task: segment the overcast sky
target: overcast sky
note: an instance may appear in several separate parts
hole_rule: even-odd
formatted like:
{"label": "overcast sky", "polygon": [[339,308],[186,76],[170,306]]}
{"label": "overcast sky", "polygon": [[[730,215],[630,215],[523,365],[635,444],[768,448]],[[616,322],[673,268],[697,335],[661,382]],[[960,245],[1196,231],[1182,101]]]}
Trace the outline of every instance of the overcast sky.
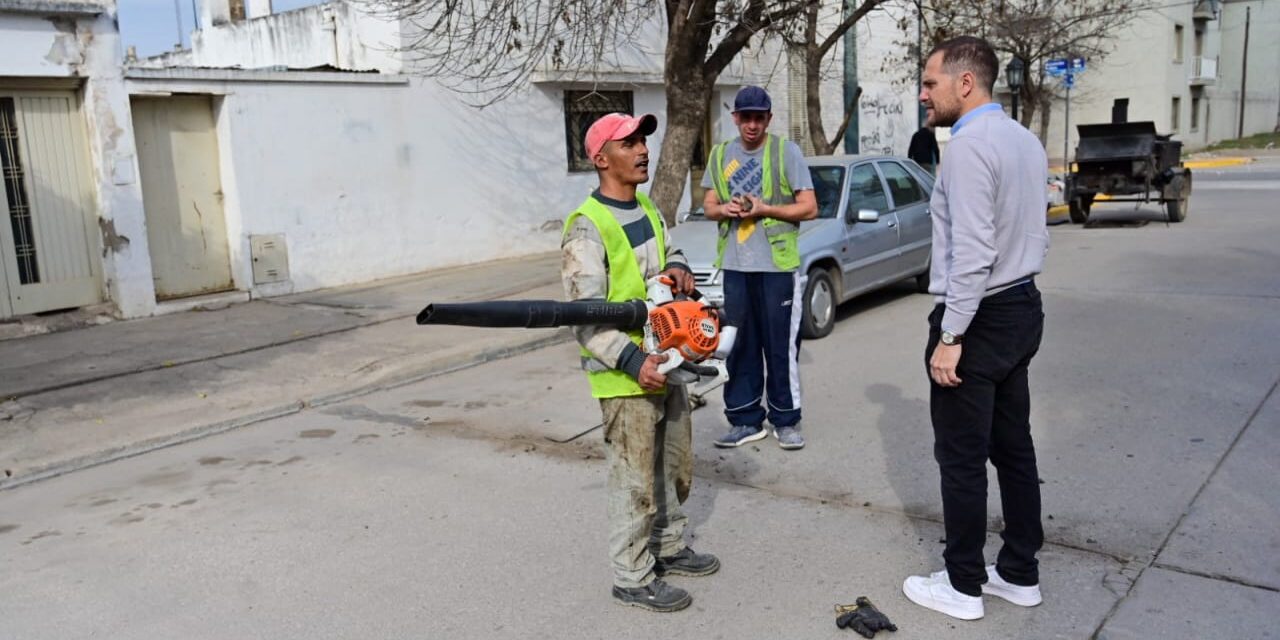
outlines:
{"label": "overcast sky", "polygon": [[[178,22],[175,16],[175,3],[181,12],[181,39],[184,47],[190,45],[190,33],[194,28],[193,18],[198,0],[129,0],[118,0],[118,14],[122,39],[125,50],[131,45],[136,46],[139,57],[145,57],[172,50],[178,42],[179,34]],[[324,0],[272,0],[273,11],[277,13],[311,5],[321,4]]]}

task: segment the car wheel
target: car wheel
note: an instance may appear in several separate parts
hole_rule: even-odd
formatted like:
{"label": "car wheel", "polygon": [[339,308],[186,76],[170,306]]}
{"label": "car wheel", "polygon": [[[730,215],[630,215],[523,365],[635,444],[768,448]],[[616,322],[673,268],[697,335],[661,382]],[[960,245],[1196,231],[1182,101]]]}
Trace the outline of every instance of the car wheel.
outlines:
{"label": "car wheel", "polygon": [[801,336],[806,339],[817,339],[829,335],[834,327],[838,297],[831,274],[824,269],[816,268],[809,272],[803,299],[803,312],[801,324]]}

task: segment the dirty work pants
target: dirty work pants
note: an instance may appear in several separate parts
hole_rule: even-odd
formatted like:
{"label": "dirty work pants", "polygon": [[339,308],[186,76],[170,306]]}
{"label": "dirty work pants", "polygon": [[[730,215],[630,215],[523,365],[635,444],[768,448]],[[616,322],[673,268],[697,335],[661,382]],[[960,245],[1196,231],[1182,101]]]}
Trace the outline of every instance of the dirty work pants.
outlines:
{"label": "dirty work pants", "polygon": [[670,386],[666,394],[601,399],[607,460],[609,465],[608,490],[609,545],[615,585],[624,588],[640,587],[652,582],[655,557],[668,557],[684,549],[683,533],[688,520],[679,507],[688,496],[692,476],[691,423],[687,395],[683,386]]}
{"label": "dirty work pants", "polygon": [[[728,270],[723,272],[724,310],[728,323],[737,328],[737,337],[726,364],[729,378],[724,387],[725,416],[730,425],[761,427],[766,417],[775,428],[795,426],[801,421],[800,383],[798,367],[799,329],[803,309],[802,296],[806,279],[793,272],[744,272]],[[761,400],[767,400],[767,413]]]}
{"label": "dirty work pants", "polygon": [[[1043,544],[1039,479],[1029,420],[1030,410],[1028,366],[1040,346],[1044,322],[1040,295],[1032,282],[984,298],[963,339],[961,358],[957,370],[960,386],[944,388],[931,381],[930,405],[935,439],[935,457],[939,465],[946,541],[943,557],[953,588],[971,596],[981,595],[981,585],[987,581],[983,549],[987,524],[987,459],[997,471],[1004,522],[1003,543],[996,562],[1000,576],[1012,584],[1026,586],[1039,584],[1036,554]],[[938,305],[929,317],[930,331],[925,357],[926,369],[939,340],[944,305]]]}

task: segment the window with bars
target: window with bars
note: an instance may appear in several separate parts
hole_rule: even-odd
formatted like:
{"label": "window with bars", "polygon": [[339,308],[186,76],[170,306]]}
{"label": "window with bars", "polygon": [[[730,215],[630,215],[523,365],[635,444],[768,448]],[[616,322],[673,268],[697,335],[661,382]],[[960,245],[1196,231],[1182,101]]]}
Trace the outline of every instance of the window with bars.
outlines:
{"label": "window with bars", "polygon": [[584,172],[594,170],[594,166],[585,149],[585,136],[588,129],[595,120],[609,113],[618,112],[634,115],[633,93],[629,91],[589,91],[565,90],[564,97],[565,127],[568,158],[568,168],[570,172]]}
{"label": "window with bars", "polygon": [[6,200],[14,242],[18,276],[21,284],[32,284],[40,281],[30,203],[25,184],[25,174],[19,151],[19,133],[14,98],[0,97],[0,177],[3,181]]}

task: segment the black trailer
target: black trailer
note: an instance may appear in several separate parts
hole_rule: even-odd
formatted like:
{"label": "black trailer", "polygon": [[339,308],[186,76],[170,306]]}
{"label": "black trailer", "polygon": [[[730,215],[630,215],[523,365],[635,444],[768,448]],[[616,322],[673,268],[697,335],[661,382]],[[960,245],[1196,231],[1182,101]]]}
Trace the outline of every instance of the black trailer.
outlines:
{"label": "black trailer", "polygon": [[1164,205],[1169,223],[1185,220],[1192,183],[1191,171],[1181,163],[1181,141],[1170,140],[1171,135],[1158,135],[1153,121],[1082,125],[1078,126],[1079,138],[1073,170],[1066,176],[1064,197],[1067,201],[1071,222],[1081,224],[1085,223],[1096,197],[1104,194],[1110,202],[1148,202],[1155,200]]}

